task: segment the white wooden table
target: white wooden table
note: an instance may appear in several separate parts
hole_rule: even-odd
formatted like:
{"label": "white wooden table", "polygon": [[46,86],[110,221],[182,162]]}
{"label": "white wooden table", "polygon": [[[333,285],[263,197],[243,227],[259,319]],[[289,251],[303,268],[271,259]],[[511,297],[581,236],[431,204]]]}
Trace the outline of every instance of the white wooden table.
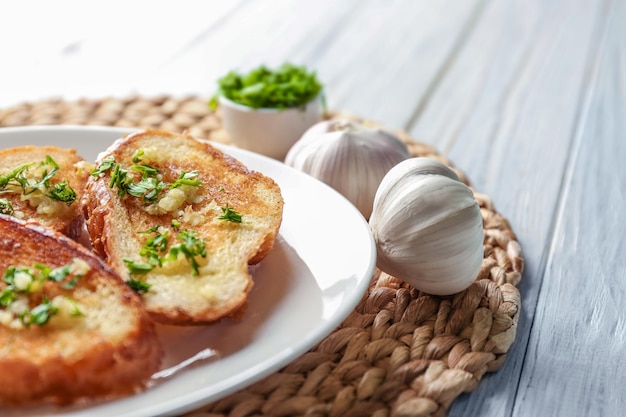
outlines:
{"label": "white wooden table", "polygon": [[410,133],[415,139],[432,144],[468,175],[477,190],[490,196],[499,212],[508,218],[522,246],[526,264],[521,287],[523,309],[517,339],[500,371],[486,376],[476,390],[457,399],[449,416],[626,416],[626,132],[626,1],[622,0],[361,0],[183,1],[175,2],[109,1],[3,2],[0,6],[0,107],[41,99],[168,94],[210,96],[217,78],[232,68],[246,69],[263,63],[273,67],[287,60],[314,68],[325,85],[329,108],[344,110]]}

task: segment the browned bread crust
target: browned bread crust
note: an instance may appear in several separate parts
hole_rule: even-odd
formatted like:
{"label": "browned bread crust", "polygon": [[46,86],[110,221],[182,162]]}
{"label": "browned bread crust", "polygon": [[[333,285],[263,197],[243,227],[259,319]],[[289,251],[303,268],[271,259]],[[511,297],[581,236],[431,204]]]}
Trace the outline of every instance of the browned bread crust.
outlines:
{"label": "browned bread crust", "polygon": [[[53,146],[33,146],[27,145],[0,150],[0,175],[4,175],[19,166],[28,163],[36,163],[28,170],[35,173],[38,164],[45,161],[48,155],[59,165],[59,171],[49,180],[53,184],[57,184],[66,179],[77,195],[75,202],[70,205],[44,197],[36,199],[41,196],[34,193],[28,197],[36,197],[25,199],[22,192],[7,192],[6,188],[0,193],[0,197],[8,199],[12,204],[17,216],[25,220],[34,220],[49,228],[62,233],[74,239],[78,238],[83,230],[83,218],[80,206],[80,200],[84,186],[90,170],[85,168],[83,158],[77,154],[74,149],[64,149]],[[41,202],[39,206],[35,204]]]}
{"label": "browned bread crust", "polygon": [[[38,405],[46,403],[64,404],[83,399],[113,398],[134,393],[143,388],[150,377],[159,368],[162,352],[152,322],[142,308],[140,299],[113,271],[81,245],[60,234],[34,223],[29,224],[8,216],[0,215],[0,275],[12,266],[32,267],[36,262],[55,268],[76,262],[76,258],[83,260],[88,267],[72,289],[67,283],[71,276],[60,282],[47,281],[40,290],[29,293],[28,302],[31,307],[42,300],[70,300],[83,316],[69,316],[60,311],[44,325],[33,324],[20,326],[16,317],[12,324],[4,320],[0,323],[0,375],[3,381],[0,385],[0,405]],[[7,288],[8,283],[0,280],[0,292]],[[5,317],[11,307],[0,307]]]}
{"label": "browned bread crust", "polygon": [[[246,168],[243,164],[204,141],[189,136],[163,131],[148,130],[119,139],[97,158],[96,166],[100,167],[103,161],[112,157],[138,181],[141,175],[129,169],[136,163],[131,160],[138,150],[145,151],[143,162],[158,169],[161,180],[171,185],[183,172],[197,171],[201,185],[194,190],[194,197],[175,210],[157,213],[151,211],[142,199],[125,194],[121,196],[115,187],[110,187],[111,171],[89,179],[83,201],[84,213],[93,248],[125,279],[129,279],[128,269],[123,260],[146,261],[139,253],[149,236],[139,233],[158,225],[168,228],[173,242],[176,231],[170,227],[173,219],[180,223],[180,229],[194,230],[205,241],[206,258],[199,258],[199,275],[192,276],[190,266],[183,261],[177,265],[171,262],[154,269],[141,278],[151,286],[148,292],[142,295],[146,309],[156,321],[173,324],[203,324],[213,322],[227,316],[235,317],[242,312],[253,284],[247,265],[261,261],[273,247],[282,219],[283,200],[278,185],[270,178]],[[226,206],[242,215],[242,223],[235,223],[218,219]]]}

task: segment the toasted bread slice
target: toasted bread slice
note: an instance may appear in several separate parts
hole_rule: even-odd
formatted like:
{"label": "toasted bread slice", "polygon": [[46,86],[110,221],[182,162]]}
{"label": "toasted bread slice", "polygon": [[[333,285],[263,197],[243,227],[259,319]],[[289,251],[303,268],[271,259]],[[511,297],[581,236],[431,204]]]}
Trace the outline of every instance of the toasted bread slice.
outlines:
{"label": "toasted bread slice", "polygon": [[112,398],[133,393],[143,388],[148,379],[159,367],[162,353],[152,321],[142,308],[141,299],[105,263],[80,244],[39,224],[29,223],[4,215],[0,215],[0,274],[4,275],[0,283],[0,373],[4,381],[0,386],[0,404],[11,405],[62,404],[84,399]]}
{"label": "toasted bread slice", "polygon": [[[147,284],[142,289],[145,308],[156,321],[172,324],[204,324],[214,322],[226,316],[235,317],[241,314],[253,284],[248,265],[261,261],[273,246],[282,220],[283,199],[278,185],[268,177],[248,169],[243,164],[204,141],[189,136],[163,131],[148,130],[119,139],[97,158],[96,165],[100,173],[88,180],[83,204],[87,227],[94,248],[122,277]],[[144,196],[132,196],[129,183],[138,184],[142,179],[153,178],[164,186],[155,196],[148,189]],[[159,173],[149,172],[133,167],[146,165]],[[180,178],[188,178],[192,184],[175,185]],[[186,257],[184,252],[188,249],[196,255]],[[141,268],[151,264],[155,267],[148,271]]]}
{"label": "toasted bread slice", "polygon": [[[73,149],[64,149],[52,146],[37,147],[33,146],[22,146],[0,150],[0,198],[6,200],[0,200],[0,212],[23,219],[35,220],[41,224],[75,239],[79,237],[83,230],[83,218],[80,206],[80,198],[90,170],[84,166],[85,162]],[[54,172],[55,168],[54,164],[58,165],[58,171]],[[63,184],[67,180],[67,186]]]}

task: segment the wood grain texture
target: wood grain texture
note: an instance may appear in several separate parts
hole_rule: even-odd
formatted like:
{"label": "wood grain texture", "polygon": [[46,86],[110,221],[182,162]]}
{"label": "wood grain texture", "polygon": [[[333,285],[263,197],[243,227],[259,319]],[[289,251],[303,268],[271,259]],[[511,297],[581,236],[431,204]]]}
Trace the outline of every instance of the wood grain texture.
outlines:
{"label": "wood grain texture", "polygon": [[[563,172],[567,167],[584,100],[591,88],[590,76],[608,17],[606,3],[568,2],[567,7],[557,2],[494,1],[489,3],[470,38],[411,130],[412,135],[435,145],[466,171],[478,190],[493,195],[497,207],[515,224],[526,259],[526,272],[521,287],[523,311],[516,344],[501,371],[488,377],[476,392],[454,403],[450,416],[510,415],[519,399],[516,395],[520,373],[524,370],[527,345],[534,320],[546,320],[535,316],[538,295],[553,283],[543,279],[563,184]],[[519,404],[520,415],[537,415],[537,409],[526,414],[527,406]],[[547,318],[559,327],[559,316]],[[540,386],[539,390],[546,393],[546,386]]]}
{"label": "wood grain texture", "polygon": [[542,290],[539,297],[513,417],[537,414],[550,409],[550,415],[585,416],[623,416],[626,409],[625,385],[626,353],[626,230],[625,218],[626,198],[626,171],[622,168],[626,157],[624,137],[626,130],[626,49],[625,38],[626,4],[621,1],[608,4],[609,19],[603,27],[602,42],[590,61],[594,64],[589,93],[577,124],[572,156],[565,170],[565,185],[559,206],[556,226],[548,257]]}

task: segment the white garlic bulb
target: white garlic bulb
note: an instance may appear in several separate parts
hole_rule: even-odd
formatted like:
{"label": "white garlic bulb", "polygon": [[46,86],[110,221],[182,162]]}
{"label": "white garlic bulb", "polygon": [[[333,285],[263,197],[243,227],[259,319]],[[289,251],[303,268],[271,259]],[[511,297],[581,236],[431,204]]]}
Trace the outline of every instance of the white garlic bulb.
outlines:
{"label": "white garlic bulb", "polygon": [[471,190],[461,182],[453,171],[442,163],[430,158],[411,158],[400,163],[390,170],[383,179],[375,196],[373,211],[369,222],[377,245],[377,266],[383,271],[410,284],[416,289],[435,295],[449,295],[462,291],[471,285],[481,268],[483,257],[483,225],[480,210]]}
{"label": "white garlic bulb", "polygon": [[411,156],[406,144],[392,134],[380,129],[370,127],[348,120],[330,120],[317,123],[307,130],[289,151],[285,159],[286,164],[305,172],[332,187],[355,205],[366,219],[370,218],[375,194],[384,175],[395,165]]}

